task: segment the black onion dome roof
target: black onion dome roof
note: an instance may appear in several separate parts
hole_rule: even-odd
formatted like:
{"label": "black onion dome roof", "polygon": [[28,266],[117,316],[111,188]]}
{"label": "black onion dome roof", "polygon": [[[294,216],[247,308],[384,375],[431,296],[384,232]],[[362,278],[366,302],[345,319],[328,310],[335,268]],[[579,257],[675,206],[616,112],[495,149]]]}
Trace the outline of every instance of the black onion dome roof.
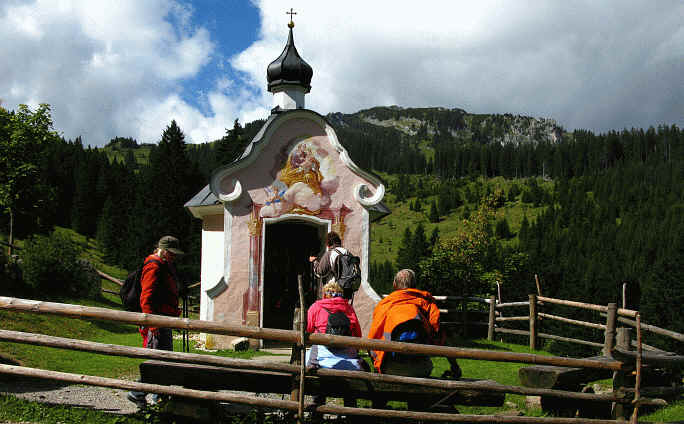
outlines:
{"label": "black onion dome roof", "polygon": [[305,88],[307,93],[310,91],[310,84],[313,74],[312,67],[303,60],[298,53],[294,44],[292,27],[290,27],[288,41],[283,51],[279,57],[268,65],[267,72],[268,90],[271,91],[276,87],[280,85],[299,85]]}

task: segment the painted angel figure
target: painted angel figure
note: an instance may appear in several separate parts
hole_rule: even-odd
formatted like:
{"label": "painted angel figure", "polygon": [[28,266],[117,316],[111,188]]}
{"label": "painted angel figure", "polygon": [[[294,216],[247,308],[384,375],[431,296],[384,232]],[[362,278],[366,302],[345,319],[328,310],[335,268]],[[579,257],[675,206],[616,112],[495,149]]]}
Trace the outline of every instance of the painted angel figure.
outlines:
{"label": "painted angel figure", "polygon": [[324,177],[321,171],[319,162],[308,143],[302,141],[291,151],[284,166],[278,173],[276,182],[266,190],[268,200],[259,214],[263,217],[273,217],[297,208],[315,213],[330,203],[330,197],[324,188]]}

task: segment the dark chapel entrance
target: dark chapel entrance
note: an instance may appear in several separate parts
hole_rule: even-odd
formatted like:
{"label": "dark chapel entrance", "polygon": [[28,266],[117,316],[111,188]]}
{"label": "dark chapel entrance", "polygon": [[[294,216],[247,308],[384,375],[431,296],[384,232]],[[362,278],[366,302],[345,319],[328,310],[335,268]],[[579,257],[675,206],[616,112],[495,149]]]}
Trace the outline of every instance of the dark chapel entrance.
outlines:
{"label": "dark chapel entrance", "polygon": [[327,225],[318,225],[312,222],[297,220],[290,220],[266,225],[265,236],[263,292],[263,327],[268,328],[292,329],[294,312],[299,305],[298,283],[297,276],[301,274],[305,296],[305,308],[316,300],[317,287],[312,274],[312,268],[308,258],[319,255],[324,248]]}

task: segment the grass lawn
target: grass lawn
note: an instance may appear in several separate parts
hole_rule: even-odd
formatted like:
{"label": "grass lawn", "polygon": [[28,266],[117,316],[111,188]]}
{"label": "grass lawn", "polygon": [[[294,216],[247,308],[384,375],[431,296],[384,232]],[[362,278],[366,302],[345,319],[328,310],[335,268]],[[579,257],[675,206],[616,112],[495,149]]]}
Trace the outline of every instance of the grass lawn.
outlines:
{"label": "grass lawn", "polygon": [[21,421],[23,423],[42,423],[81,424],[85,423],[92,424],[141,424],[149,422],[142,413],[128,416],[122,416],[81,408],[74,408],[63,406],[54,406],[41,403],[28,401],[9,396],[0,395],[0,421],[4,422],[8,421],[13,422]]}
{"label": "grass lawn", "polygon": [[[0,357],[17,362],[24,366],[73,373],[127,379],[138,379],[138,366],[144,360],[12,343],[0,342]],[[0,310],[0,328],[126,346],[140,346],[141,341],[136,326],[122,323],[77,319],[64,317]],[[139,416],[119,417],[94,411],[58,406],[49,406],[17,399],[11,396],[0,396],[0,420],[28,421],[39,423],[136,423],[149,422],[149,417]],[[481,361],[463,359],[459,361],[464,378],[487,379],[506,385],[519,385],[518,369],[528,364]],[[515,408],[528,416],[543,416],[542,411],[526,409],[524,396],[507,394],[504,407],[458,407],[460,413],[488,415]],[[543,351],[530,351],[528,346],[482,340],[456,340],[453,345],[468,348],[551,355]],[[74,234],[75,240],[84,250],[84,255],[103,271],[118,278],[124,278],[126,271],[103,264],[92,240]],[[639,419],[646,422],[669,422],[684,419],[684,399],[674,404],[648,415],[642,414]],[[117,295],[105,293],[100,300],[62,299],[58,302],[117,309],[122,309]],[[253,351],[237,353],[231,351],[207,352],[191,348],[191,352],[249,359],[255,356],[267,354]],[[450,367],[444,358],[434,358],[432,377],[439,377]],[[103,280],[103,287],[115,291],[119,288],[115,283]],[[407,407],[401,402],[390,402],[390,406],[399,409]],[[181,340],[174,340],[176,352],[181,350]]]}

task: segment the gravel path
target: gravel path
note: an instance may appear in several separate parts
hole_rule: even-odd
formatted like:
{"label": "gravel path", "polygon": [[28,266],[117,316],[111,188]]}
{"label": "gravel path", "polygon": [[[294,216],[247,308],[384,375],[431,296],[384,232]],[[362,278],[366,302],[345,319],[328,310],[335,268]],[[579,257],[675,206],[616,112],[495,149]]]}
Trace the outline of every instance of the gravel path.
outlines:
{"label": "gravel path", "polygon": [[121,414],[131,414],[137,412],[137,406],[126,399],[127,391],[123,390],[81,385],[67,385],[46,380],[12,378],[10,381],[0,378],[0,393],[12,395],[22,399],[53,404],[63,404],[100,410],[105,412]]}
{"label": "gravel path", "polygon": [[[0,394],[8,394],[23,399],[45,403],[54,404],[70,405],[76,407],[90,408],[110,413],[121,414],[134,414],[137,410],[137,406],[126,398],[127,390],[115,389],[94,386],[80,385],[72,385],[54,381],[29,378],[11,377],[0,375]],[[267,356],[255,358],[255,360],[264,361],[288,362],[289,356],[283,355],[284,351],[273,349],[272,352],[282,356]],[[248,394],[243,392],[231,392],[229,393],[242,394]],[[275,398],[281,399],[281,395],[272,395]],[[271,397],[271,395],[259,394],[265,396]]]}

